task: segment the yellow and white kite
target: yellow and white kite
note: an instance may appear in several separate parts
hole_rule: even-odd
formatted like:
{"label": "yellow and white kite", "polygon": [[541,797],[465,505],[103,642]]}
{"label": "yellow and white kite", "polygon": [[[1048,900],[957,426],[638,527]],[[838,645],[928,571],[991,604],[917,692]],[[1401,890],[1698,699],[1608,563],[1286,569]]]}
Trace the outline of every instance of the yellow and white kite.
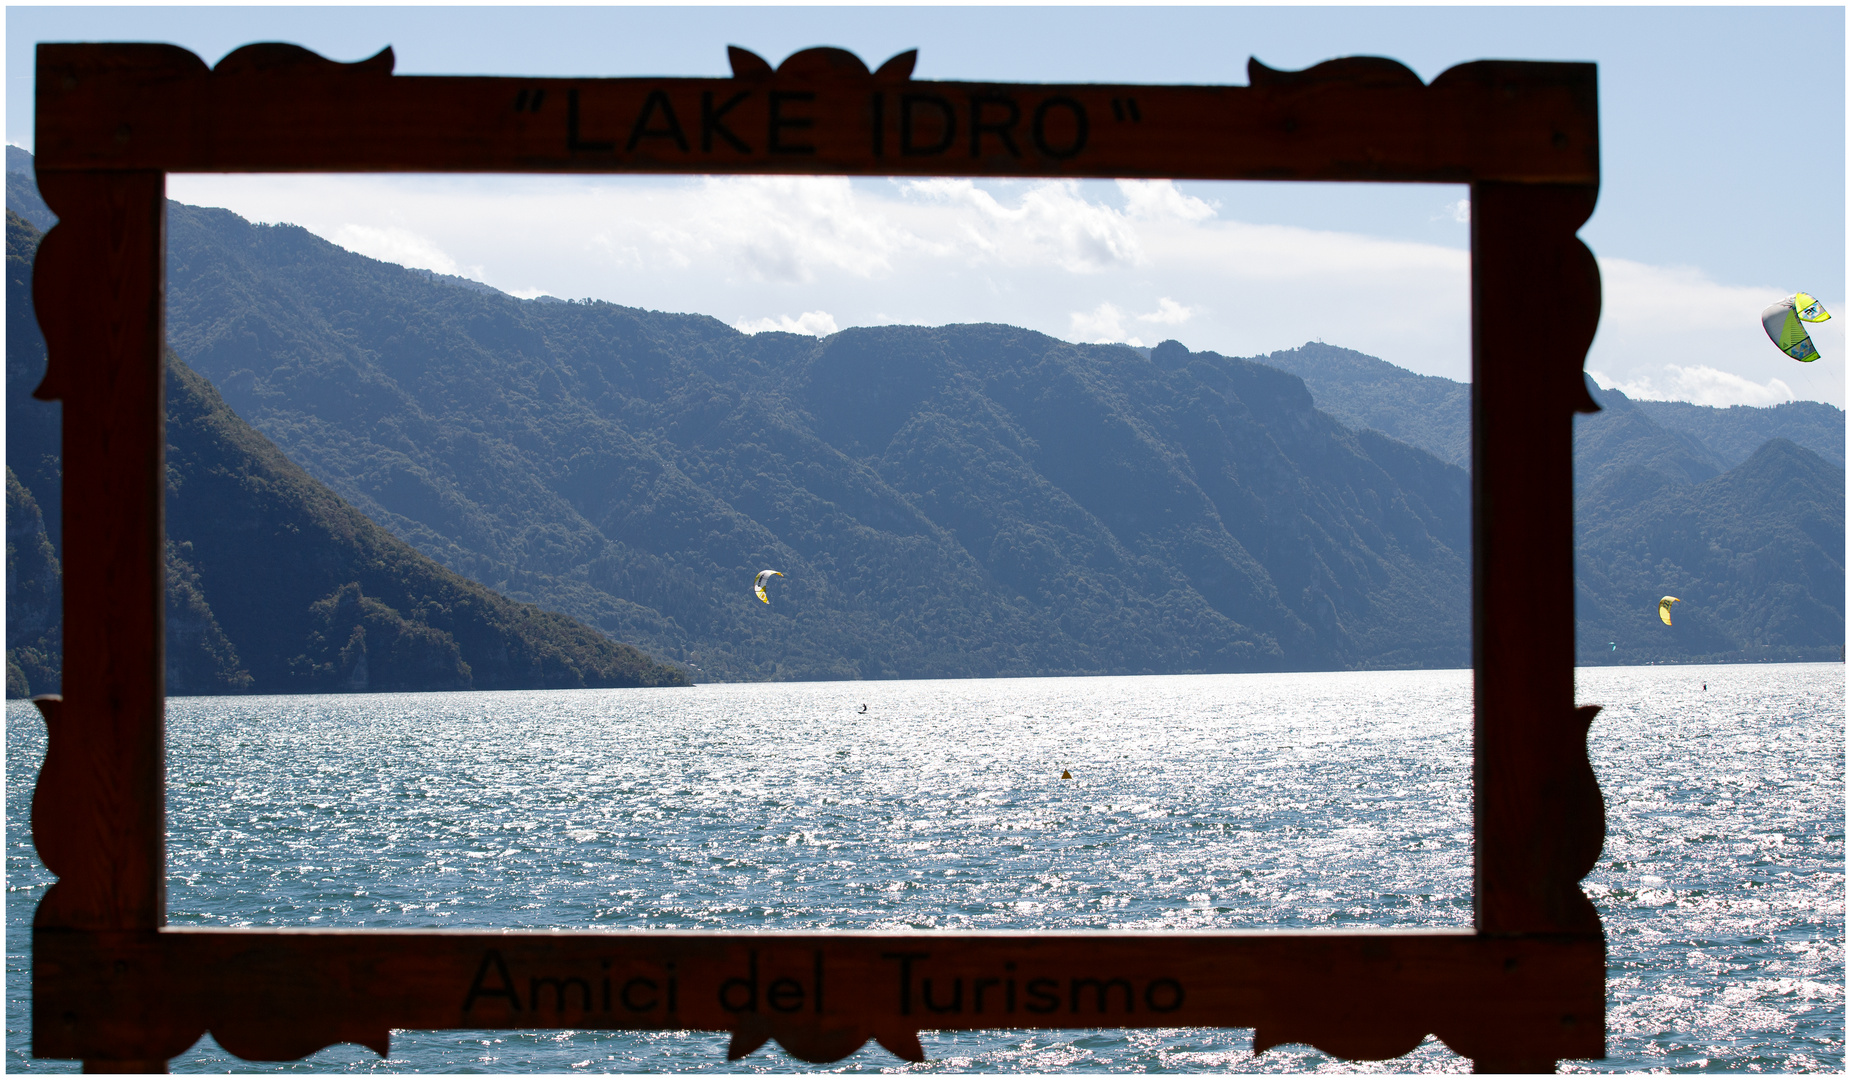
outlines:
{"label": "yellow and white kite", "polygon": [[1793,359],[1803,362],[1811,362],[1817,359],[1819,354],[1803,324],[1824,322],[1831,318],[1820,301],[1810,295],[1802,292],[1785,298],[1763,310],[1762,319],[1765,331],[1776,346]]}
{"label": "yellow and white kite", "polygon": [[1680,598],[1668,595],[1661,598],[1658,605],[1659,616],[1665,625],[1672,626],[1671,609],[1672,604],[1681,602]]}
{"label": "yellow and white kite", "polygon": [[755,579],[754,590],[758,598],[766,604],[771,603],[764,587],[772,576],[784,576],[780,572],[768,569],[760,572]]}

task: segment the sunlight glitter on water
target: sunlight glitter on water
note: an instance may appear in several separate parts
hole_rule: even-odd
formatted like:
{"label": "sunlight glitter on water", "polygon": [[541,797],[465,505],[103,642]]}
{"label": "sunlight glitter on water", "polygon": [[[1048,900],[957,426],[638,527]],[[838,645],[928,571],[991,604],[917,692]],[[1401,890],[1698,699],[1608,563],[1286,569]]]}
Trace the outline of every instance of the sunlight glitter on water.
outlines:
{"label": "sunlight glitter on water", "polygon": [[[935,929],[1466,926],[1471,921],[1469,671],[705,686],[679,690],[178,699],[169,702],[169,919],[176,925],[450,926]],[[1843,667],[1816,666],[1584,670],[1579,698],[1607,704],[1589,740],[1610,809],[1608,847],[1585,885],[1605,917],[1610,939],[1609,1060],[1570,1068],[1837,1069],[1843,1062]],[[773,1049],[727,1067],[722,1036],[698,1033],[403,1033],[386,1062],[354,1047],[332,1048],[293,1068],[418,1070],[807,1070]],[[1193,1030],[942,1033],[925,1037],[932,1071],[1351,1069],[1301,1046],[1252,1057],[1249,1032]],[[9,1062],[12,1068],[69,1068],[25,1057],[24,927],[44,880],[23,825],[43,728],[16,702],[9,705]],[[1469,1064],[1432,1042],[1389,1069],[1453,1070]],[[273,1068],[231,1060],[206,1039],[175,1069]],[[902,1065],[873,1047],[838,1064],[853,1071]]]}
{"label": "sunlight glitter on water", "polygon": [[[1318,677],[1274,677],[1261,694],[1232,694],[1227,680],[1046,680],[701,687],[688,691],[474,694],[176,701],[170,711],[172,829],[170,919],[177,924],[256,925],[311,919],[331,925],[930,928],[1322,925],[1359,919],[1389,925],[1463,924],[1468,918],[1465,682],[1455,671],[1334,687]],[[1421,704],[1402,720],[1382,721],[1382,694]],[[1394,751],[1412,740],[1424,745],[1413,762]]]}

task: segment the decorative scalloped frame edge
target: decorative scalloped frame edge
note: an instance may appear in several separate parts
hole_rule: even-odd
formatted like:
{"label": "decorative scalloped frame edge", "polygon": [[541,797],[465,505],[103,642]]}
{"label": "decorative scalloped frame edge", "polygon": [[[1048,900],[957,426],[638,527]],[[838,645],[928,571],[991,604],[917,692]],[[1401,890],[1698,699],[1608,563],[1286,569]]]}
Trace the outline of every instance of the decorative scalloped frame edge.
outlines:
{"label": "decorative scalloped frame edge", "polygon": [[[1071,87],[913,82],[914,51],[899,54],[874,71],[843,49],[805,49],[778,66],[733,47],[731,80],[509,80],[394,77],[392,51],[340,65],[291,44],[241,47],[210,69],[185,49],[153,45],[40,46],[40,188],[58,219],[38,251],[33,292],[51,359],[37,397],[64,402],[66,696],[40,699],[49,745],[33,801],[33,839],[55,882],[34,919],[34,1054],[83,1057],[91,1068],[159,1068],[209,1030],[234,1054],[290,1058],[345,1040],[386,1052],[390,1030],[450,1015],[367,989],[383,967],[411,965],[387,984],[453,986],[474,960],[477,988],[495,963],[655,963],[681,947],[689,986],[703,955],[724,966],[810,948],[820,1017],[825,957],[866,989],[892,973],[870,957],[895,947],[937,949],[947,964],[1046,963],[1049,948],[1195,972],[1187,1006],[1181,978],[1155,978],[1135,1019],[1131,983],[1123,991],[1128,1024],[1254,1026],[1256,1053],[1290,1040],[1362,1060],[1400,1056],[1433,1032],[1485,1068],[1550,1068],[1558,1057],[1599,1055],[1604,1039],[1604,938],[1596,911],[1578,886],[1602,848],[1605,812],[1585,741],[1597,706],[1573,707],[1570,415],[1591,410],[1581,370],[1600,313],[1599,269],[1578,236],[1599,190],[1593,66],[1484,61],[1451,68],[1428,85],[1394,60],[1346,57],[1293,73],[1249,63],[1250,87]],[[993,175],[1175,175],[1467,181],[1473,185],[1475,931],[1469,934],[996,936],[514,935],[176,931],[164,928],[161,497],[161,382],[165,172],[203,168],[266,171],[289,166],[292,151],[337,172],[377,157],[376,167],[566,171],[896,172]],[[810,162],[761,157],[697,169],[670,156],[585,160],[577,129],[580,90],[612,100],[648,82],[738,93],[870,93],[873,156],[823,145]],[[978,98],[1038,93],[1081,118],[1080,138],[1036,154],[978,160],[917,162],[883,157],[889,92]],[[837,1061],[872,1039],[905,1060],[923,1060],[917,1030],[961,1025],[938,1017],[907,1020],[904,966],[897,1017],[868,1001],[811,1022],[752,1010],[684,1010],[671,1025],[730,1029],[732,1059],[775,1039],[804,1062]],[[483,114],[483,131],[442,128],[468,112],[437,116],[435,142],[405,148],[387,138],[402,119],[492,100],[523,84],[569,85],[573,112],[567,150],[547,149],[530,117]],[[1086,105],[1109,98],[1120,125],[1152,119],[1147,133],[1099,126],[1092,137],[1122,159],[1079,163]],[[297,150],[224,118],[308,116]],[[474,990],[451,1026],[539,1026],[510,988],[508,1025],[468,1017]],[[1491,610],[1483,599],[1521,587],[1534,603],[1517,618]],[[323,100],[385,99],[375,116],[331,114]],[[541,96],[521,90],[514,111],[539,113]],[[561,1015],[575,978],[558,977]]]}

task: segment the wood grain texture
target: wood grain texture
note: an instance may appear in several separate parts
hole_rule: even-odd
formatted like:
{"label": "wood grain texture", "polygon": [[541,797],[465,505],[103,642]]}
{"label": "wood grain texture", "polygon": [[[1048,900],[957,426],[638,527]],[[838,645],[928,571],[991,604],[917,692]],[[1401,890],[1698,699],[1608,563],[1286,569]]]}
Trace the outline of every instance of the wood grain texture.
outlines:
{"label": "wood grain texture", "polygon": [[33,840],[47,868],[58,877],[36,909],[35,925],[105,929],[154,928],[163,922],[164,864],[163,660],[162,383],[159,355],[163,335],[164,177],[160,172],[74,173],[40,169],[40,192],[60,221],[44,236],[34,266],[33,300],[49,353],[48,372],[35,397],[62,402],[64,656],[62,701],[40,707],[48,724],[47,759],[33,802]]}
{"label": "wood grain texture", "polygon": [[[1570,416],[1590,408],[1580,370],[1600,312],[1599,271],[1575,234],[1595,205],[1599,146],[1593,65],[1486,62],[1459,65],[1426,85],[1395,61],[1353,57],[1290,73],[1251,63],[1247,88],[914,82],[905,52],[873,70],[841,49],[807,49],[777,67],[735,48],[732,79],[524,79],[393,77],[390,49],[361,64],[338,65],[291,45],[240,48],[211,70],[189,52],[163,45],[40,45],[38,71],[39,184],[59,221],[40,246],[33,289],[51,360],[40,396],[64,402],[66,695],[39,702],[50,736],[33,808],[34,844],[57,879],[36,910],[33,951],[33,1054],[84,1059],[89,1070],[145,1068],[182,1052],[208,1030],[234,1055],[287,1060],[345,1040],[385,1051],[389,1028],[690,1027],[731,1032],[728,1054],[742,1057],[773,1039],[807,1062],[835,1061],[872,1039],[910,1061],[926,1027],[1252,1026],[1257,1050],[1291,1041],[1368,1061],[1404,1054],[1431,1032],[1487,1069],[1533,1069],[1604,1052],[1604,941],[1597,913],[1577,886],[1601,850],[1604,808],[1584,740],[1598,707],[1573,705]],[[1473,183],[1476,932],[1458,934],[905,936],[493,934],[163,930],[161,325],[165,172],[206,170],[762,173],[1462,181]]]}
{"label": "wood grain texture", "polygon": [[1593,867],[1604,839],[1604,807],[1586,751],[1586,734],[1598,707],[1575,709],[1574,692],[1574,620],[1572,415],[1597,410],[1585,388],[1582,363],[1598,322],[1601,282],[1594,258],[1574,233],[1593,211],[1596,193],[1592,187],[1483,183],[1472,187],[1474,511],[1475,821],[1477,927],[1483,933],[1600,933],[1599,917],[1577,882]]}
{"label": "wood grain texture", "polygon": [[1395,61],[1353,57],[1292,74],[1250,64],[1250,86],[1040,85],[910,80],[910,64],[886,65],[875,73],[842,49],[810,49],[790,57],[776,70],[738,58],[734,79],[610,79],[393,77],[390,51],[355,65],[334,64],[292,45],[247,45],[210,70],[192,54],[171,45],[39,45],[37,153],[41,167],[183,171],[486,171],[1131,177],[1462,182],[1480,178],[1594,184],[1599,176],[1593,65],[1480,62],[1452,68],[1428,85]]}
{"label": "wood grain texture", "polygon": [[227,1051],[252,1060],[289,1060],[341,1041],[387,1053],[390,1029],[697,1029],[732,1033],[731,1055],[742,1056],[773,1040],[801,1060],[822,1064],[847,1056],[872,1040],[916,1060],[921,1029],[1232,1026],[1255,1028],[1255,1051],[1298,1042],[1350,1059],[1379,1060],[1406,1054],[1430,1033],[1467,1056],[1505,1053],[1534,1058],[1599,1056],[1602,1037],[1604,954],[1600,941],[1581,937],[1492,939],[1470,933],[1282,934],[825,934],[517,933],[196,930],[106,934],[41,930],[33,943],[43,982],[35,1010],[34,1051],[60,1057],[171,1057],[208,1031]]}

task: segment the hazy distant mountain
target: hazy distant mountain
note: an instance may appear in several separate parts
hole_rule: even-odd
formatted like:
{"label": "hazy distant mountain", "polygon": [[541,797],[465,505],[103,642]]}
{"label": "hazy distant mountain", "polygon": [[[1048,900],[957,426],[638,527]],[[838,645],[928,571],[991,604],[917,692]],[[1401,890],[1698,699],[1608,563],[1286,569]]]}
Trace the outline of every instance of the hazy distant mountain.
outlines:
{"label": "hazy distant mountain", "polygon": [[[1603,390],[1589,381],[1589,390],[1603,411],[1575,417],[1578,655],[1585,664],[1708,660],[1837,659],[1844,641],[1844,477],[1846,418],[1844,411],[1820,402],[1791,402],[1771,407],[1716,408],[1678,402],[1634,401],[1618,390]],[[1469,467],[1470,402],[1468,385],[1418,374],[1352,351],[1316,343],[1257,359],[1303,376],[1319,407],[1352,425],[1370,426]],[[1671,628],[1657,619],[1657,599],[1666,594],[1681,596]]]}
{"label": "hazy distant mountain", "polygon": [[[226,689],[297,690],[530,689],[687,684],[684,675],[567,617],[509,600],[441,568],[366,518],[302,471],[232,413],[206,381],[176,360],[168,381],[169,639],[190,627],[175,598],[183,586],[211,602],[193,609],[224,629],[178,635],[185,650],[169,664],[170,693]],[[242,685],[220,660],[233,647],[250,677]],[[194,678],[179,664],[191,658],[199,670]]]}
{"label": "hazy distant mountain", "polygon": [[1846,412],[1823,402],[1795,401],[1767,407],[1732,406],[1721,408],[1688,403],[1638,400],[1633,404],[1662,427],[1696,437],[1729,468],[1744,462],[1771,439],[1785,439],[1813,451],[1825,460],[1842,467],[1846,461]]}
{"label": "hazy distant mountain", "polygon": [[1351,427],[1375,429],[1463,468],[1470,469],[1471,431],[1469,384],[1434,376],[1425,376],[1349,349],[1313,342],[1300,347],[1252,358],[1257,362],[1288,371],[1304,379],[1318,407]]}
{"label": "hazy distant mountain", "polygon": [[[229,410],[206,381],[175,360],[167,385],[167,681],[169,693],[542,688],[687,684],[686,676],[563,616],[507,599],[447,571],[377,526],[304,473]],[[8,215],[8,456],[25,467],[38,492],[8,465],[8,694],[14,696],[58,690],[61,605],[56,551],[38,508],[57,499],[58,406],[28,398],[43,372],[45,350],[31,314],[29,260],[37,232],[18,215]]]}
{"label": "hazy distant mountain", "polygon": [[[1312,393],[1317,406],[1350,426],[1374,428],[1461,466],[1470,468],[1470,384],[1416,373],[1355,351],[1314,342],[1296,349],[1271,353],[1254,360],[1301,376]],[[1670,437],[1681,440],[1696,457],[1712,461],[1719,468],[1731,468],[1744,462],[1769,439],[1784,437],[1842,467],[1846,459],[1846,417],[1843,410],[1822,402],[1798,401],[1767,407],[1736,406],[1720,408],[1681,402],[1633,401],[1614,389],[1602,393],[1619,395]],[[1596,417],[1577,418],[1578,427],[1601,423]],[[1577,462],[1584,469],[1600,470],[1601,461]],[[1605,438],[1583,449],[1595,451]]]}
{"label": "hazy distant mountain", "polygon": [[1588,391],[1603,411],[1574,418],[1575,481],[1579,520],[1591,524],[1602,507],[1647,499],[1668,484],[1687,485],[1702,482],[1727,470],[1731,466],[1696,437],[1662,427],[1620,391],[1602,389],[1588,379]]}

